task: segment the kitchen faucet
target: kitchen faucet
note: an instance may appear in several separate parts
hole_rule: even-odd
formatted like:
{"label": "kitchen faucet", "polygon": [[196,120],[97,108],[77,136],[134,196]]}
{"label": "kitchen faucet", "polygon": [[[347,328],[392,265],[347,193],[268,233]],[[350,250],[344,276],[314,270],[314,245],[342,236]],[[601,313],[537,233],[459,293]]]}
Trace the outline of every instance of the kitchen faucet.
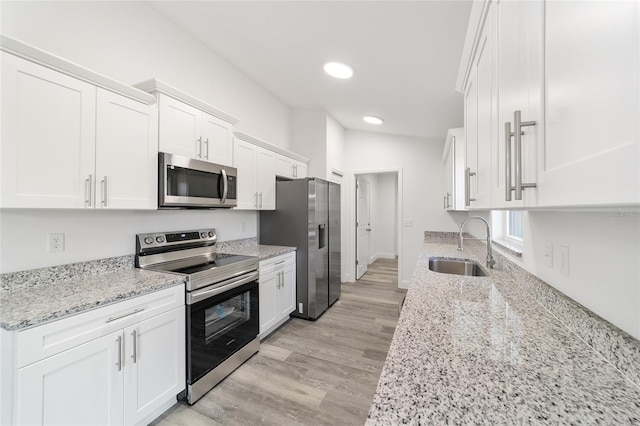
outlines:
{"label": "kitchen faucet", "polygon": [[458,251],[463,251],[463,228],[467,221],[472,219],[476,219],[481,220],[485,224],[487,232],[486,237],[487,243],[487,247],[486,266],[492,269],[496,262],[495,261],[492,254],[492,246],[490,228],[488,222],[484,218],[477,216],[473,216],[466,219],[461,223],[460,228],[458,240]]}

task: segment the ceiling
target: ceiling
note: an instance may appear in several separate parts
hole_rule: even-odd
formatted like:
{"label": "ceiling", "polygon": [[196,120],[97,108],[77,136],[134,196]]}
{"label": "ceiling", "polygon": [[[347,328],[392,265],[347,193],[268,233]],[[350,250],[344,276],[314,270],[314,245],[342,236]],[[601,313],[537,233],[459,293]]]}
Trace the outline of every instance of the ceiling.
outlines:
{"label": "ceiling", "polygon": [[[150,1],[151,6],[292,108],[325,110],[347,129],[361,130],[439,139],[444,139],[447,128],[463,126],[463,97],[454,89],[472,1],[449,0],[445,1]],[[348,80],[333,79],[324,73],[323,64],[330,61],[345,62],[354,69],[354,76]],[[376,115],[386,120],[377,127],[362,121],[364,115]]]}

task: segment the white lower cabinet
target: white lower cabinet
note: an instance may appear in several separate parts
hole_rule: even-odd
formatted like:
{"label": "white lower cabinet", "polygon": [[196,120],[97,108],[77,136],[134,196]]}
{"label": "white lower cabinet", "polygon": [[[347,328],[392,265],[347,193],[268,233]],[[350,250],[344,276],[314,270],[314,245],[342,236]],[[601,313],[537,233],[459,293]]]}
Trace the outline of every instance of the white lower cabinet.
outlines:
{"label": "white lower cabinet", "polygon": [[[127,425],[146,424],[176,401],[176,395],[185,388],[185,322],[184,289],[179,286],[164,290],[22,332],[18,333],[18,365],[28,362],[36,355],[48,353],[46,346],[63,348],[66,342],[74,342],[71,347],[18,368],[16,374],[15,424],[22,425]],[[38,352],[34,343],[42,343],[42,351]],[[31,350],[29,355],[19,354],[26,349]]]}
{"label": "white lower cabinet", "polygon": [[296,296],[296,270],[295,253],[289,253],[284,255],[279,256],[260,262],[259,271],[260,269],[259,285],[260,339],[264,338],[282,324],[288,320],[290,314],[295,310]]}

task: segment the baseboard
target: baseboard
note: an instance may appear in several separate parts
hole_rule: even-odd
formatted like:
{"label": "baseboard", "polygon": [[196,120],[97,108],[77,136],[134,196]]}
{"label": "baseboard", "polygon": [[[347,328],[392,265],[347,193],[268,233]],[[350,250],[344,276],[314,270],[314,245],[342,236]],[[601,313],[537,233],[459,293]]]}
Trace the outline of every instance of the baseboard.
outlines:
{"label": "baseboard", "polygon": [[408,289],[410,287],[411,283],[411,281],[409,280],[403,280],[399,286],[399,288],[406,289]]}
{"label": "baseboard", "polygon": [[342,282],[355,282],[355,280],[352,274],[346,273],[345,273],[342,278]]}

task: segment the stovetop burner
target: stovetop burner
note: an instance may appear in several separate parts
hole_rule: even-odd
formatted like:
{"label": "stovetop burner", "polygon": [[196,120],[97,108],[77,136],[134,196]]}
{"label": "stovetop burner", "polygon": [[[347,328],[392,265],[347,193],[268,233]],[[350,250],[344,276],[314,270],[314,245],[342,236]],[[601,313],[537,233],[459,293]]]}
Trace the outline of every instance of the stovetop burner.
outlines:
{"label": "stovetop burner", "polygon": [[[221,268],[235,263],[255,258],[248,256],[220,253],[212,254],[213,259],[205,262],[197,261],[197,264],[181,267],[177,267],[173,269],[170,267],[166,270],[170,272],[188,274],[194,274],[199,272],[206,271],[216,268]],[[188,262],[188,259],[184,260]]]}

